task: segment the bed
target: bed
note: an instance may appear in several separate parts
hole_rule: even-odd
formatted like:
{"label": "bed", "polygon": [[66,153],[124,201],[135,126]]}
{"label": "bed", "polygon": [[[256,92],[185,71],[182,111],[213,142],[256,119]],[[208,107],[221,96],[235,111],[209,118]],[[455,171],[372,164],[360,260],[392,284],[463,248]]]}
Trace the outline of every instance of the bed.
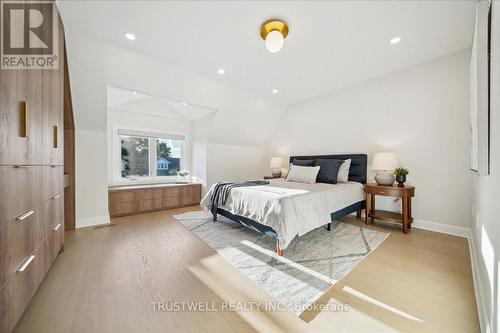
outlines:
{"label": "bed", "polygon": [[[217,208],[217,213],[221,215],[256,231],[262,233],[276,241],[276,251],[279,255],[283,255],[286,248],[295,237],[299,237],[314,229],[327,226],[327,231],[331,230],[331,224],[338,218],[357,212],[357,217],[361,218],[361,209],[365,208],[363,189],[366,182],[367,164],[367,154],[338,154],[332,155],[290,156],[290,163],[299,160],[322,159],[352,159],[347,183],[329,184],[323,183],[309,184],[294,182],[288,182],[283,179],[273,179],[266,185],[251,187],[241,187],[232,189],[224,205]],[[210,209],[211,203],[210,197],[212,189],[210,189],[200,204],[203,208]]]}

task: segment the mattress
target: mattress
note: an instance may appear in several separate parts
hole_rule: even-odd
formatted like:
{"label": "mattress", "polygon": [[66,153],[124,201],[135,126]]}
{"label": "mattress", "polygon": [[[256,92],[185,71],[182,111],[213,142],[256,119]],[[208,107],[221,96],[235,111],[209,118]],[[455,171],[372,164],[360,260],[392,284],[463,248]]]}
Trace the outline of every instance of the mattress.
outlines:
{"label": "mattress", "polygon": [[[271,180],[269,185],[235,188],[231,190],[224,206],[219,207],[233,214],[245,217],[272,228],[276,231],[281,246],[284,250],[296,236],[301,236],[312,230],[331,222],[331,213],[363,200],[363,184],[356,182],[351,182],[335,184],[318,183],[314,184],[309,184],[294,182],[287,182],[281,179]],[[209,210],[212,204],[210,198],[213,189],[210,189],[202,201],[201,206],[205,209]]]}

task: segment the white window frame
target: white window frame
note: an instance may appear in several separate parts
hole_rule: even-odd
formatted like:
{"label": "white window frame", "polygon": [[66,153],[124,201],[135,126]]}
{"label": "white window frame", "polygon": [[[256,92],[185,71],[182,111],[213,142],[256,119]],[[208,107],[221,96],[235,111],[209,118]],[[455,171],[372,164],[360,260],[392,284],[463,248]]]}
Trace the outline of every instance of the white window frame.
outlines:
{"label": "white window frame", "polygon": [[[188,159],[189,148],[189,135],[185,133],[167,132],[162,132],[141,128],[134,128],[126,126],[116,126],[115,124],[113,131],[114,142],[113,157],[114,164],[113,171],[113,184],[131,184],[156,183],[169,182],[178,180],[178,176],[152,176],[157,174],[157,167],[156,158],[157,154],[156,139],[162,139],[183,140],[183,144],[181,148],[180,170],[188,168],[189,158]],[[121,176],[121,135],[125,135],[143,137],[149,137],[149,176],[135,176],[128,178]]]}

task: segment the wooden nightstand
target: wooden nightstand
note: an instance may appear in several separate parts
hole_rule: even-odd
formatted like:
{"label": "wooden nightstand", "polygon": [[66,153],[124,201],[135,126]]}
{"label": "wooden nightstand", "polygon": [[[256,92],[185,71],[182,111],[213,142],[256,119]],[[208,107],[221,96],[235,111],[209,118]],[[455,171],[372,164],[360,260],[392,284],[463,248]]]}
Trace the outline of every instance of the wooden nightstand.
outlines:
{"label": "wooden nightstand", "polygon": [[282,177],[267,176],[264,176],[265,181],[266,180],[273,179],[278,179]]}
{"label": "wooden nightstand", "polygon": [[[365,186],[366,207],[365,218],[365,224],[369,224],[376,219],[392,223],[402,224],[403,228],[403,233],[407,234],[411,226],[413,219],[411,215],[411,199],[415,194],[415,187],[410,185],[405,185],[405,187],[398,187],[397,185],[387,186],[378,185],[374,183],[367,183]],[[401,198],[402,200],[402,214],[399,213],[375,209],[375,196],[377,195]]]}

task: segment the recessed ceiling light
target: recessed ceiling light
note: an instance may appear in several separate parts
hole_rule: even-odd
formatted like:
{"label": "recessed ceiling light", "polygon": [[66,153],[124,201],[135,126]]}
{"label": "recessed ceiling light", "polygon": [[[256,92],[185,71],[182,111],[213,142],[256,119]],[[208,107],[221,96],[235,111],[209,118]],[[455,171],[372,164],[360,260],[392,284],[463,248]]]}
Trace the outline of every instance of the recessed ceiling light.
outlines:
{"label": "recessed ceiling light", "polygon": [[187,103],[186,102],[182,102],[183,107],[184,106],[187,106]]}
{"label": "recessed ceiling light", "polygon": [[401,38],[399,37],[395,37],[391,39],[390,42],[390,43],[394,45],[395,44],[399,43],[401,40]]}
{"label": "recessed ceiling light", "polygon": [[135,91],[133,91],[132,94],[137,95],[137,92]]}
{"label": "recessed ceiling light", "polygon": [[127,39],[132,41],[136,39],[135,35],[131,33],[125,33],[125,36]]}
{"label": "recessed ceiling light", "polygon": [[225,72],[226,71],[222,68],[219,68],[217,71],[218,74],[223,75]]}
{"label": "recessed ceiling light", "polygon": [[273,89],[272,92],[273,94],[277,94],[279,91],[277,89]]}

